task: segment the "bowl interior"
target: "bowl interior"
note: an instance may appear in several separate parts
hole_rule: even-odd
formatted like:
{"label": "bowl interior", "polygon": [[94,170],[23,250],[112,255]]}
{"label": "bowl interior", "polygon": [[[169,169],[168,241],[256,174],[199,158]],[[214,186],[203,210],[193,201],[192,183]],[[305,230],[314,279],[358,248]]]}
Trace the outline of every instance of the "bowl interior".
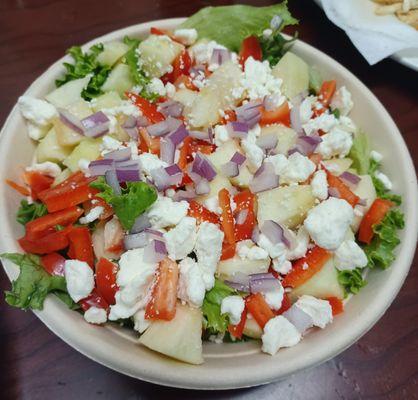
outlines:
{"label": "bowl interior", "polygon": [[[80,315],[67,309],[58,299],[48,297],[43,311],[35,313],[51,330],[76,349],[91,358],[122,373],[151,382],[178,387],[202,389],[221,389],[245,387],[273,381],[331,358],[349,346],[368,330],[382,315],[398,292],[408,272],[417,240],[417,189],[414,168],[406,146],[396,126],[384,108],[367,88],[347,70],[329,57],[301,41],[297,41],[292,50],[303,58],[311,65],[316,65],[325,77],[335,78],[339,85],[345,84],[353,96],[354,108],[351,116],[355,123],[369,134],[374,148],[384,155],[384,171],[393,179],[395,191],[404,197],[403,208],[407,218],[397,259],[388,271],[371,271],[366,287],[347,304],[345,313],[341,315],[325,330],[311,332],[298,346],[282,350],[274,357],[262,354],[258,343],[253,342],[219,345],[208,343],[204,345],[205,364],[201,366],[191,366],[166,358],[137,345],[135,336],[130,332],[113,325],[104,328],[86,324]],[[18,180],[22,169],[32,161],[34,145],[27,136],[23,119],[15,106],[7,120],[0,135],[0,179]],[[0,247],[1,252],[20,251],[15,239],[24,233],[14,219],[20,197],[3,184],[0,188],[0,219],[3,223]],[[111,33],[88,43],[85,48],[97,41],[108,41],[122,38],[126,35],[145,36],[152,25],[171,30],[184,19],[171,19],[137,25]],[[52,89],[54,80],[63,72],[60,59],[32,84],[26,93],[40,98]],[[10,280],[17,277],[18,269],[8,261],[3,263]]]}

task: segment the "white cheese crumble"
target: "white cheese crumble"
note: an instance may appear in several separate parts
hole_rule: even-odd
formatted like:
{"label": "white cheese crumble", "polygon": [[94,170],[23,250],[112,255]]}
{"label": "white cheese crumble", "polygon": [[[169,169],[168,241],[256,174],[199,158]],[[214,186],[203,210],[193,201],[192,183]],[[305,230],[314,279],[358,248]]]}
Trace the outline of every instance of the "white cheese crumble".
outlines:
{"label": "white cheese crumble", "polygon": [[351,94],[344,85],[335,92],[333,96],[331,101],[330,106],[332,110],[338,109],[340,112],[340,114],[345,116],[349,114],[353,107],[353,103]]}
{"label": "white cheese crumble", "polygon": [[320,200],[324,200],[328,198],[328,184],[327,179],[326,172],[322,170],[317,170],[319,171],[316,171],[311,181],[310,186],[311,184],[312,193],[316,198]]}
{"label": "white cheese crumble", "polygon": [[308,295],[303,295],[296,301],[295,306],[299,308],[311,317],[314,325],[320,328],[325,328],[325,326],[333,320],[332,312],[332,308],[329,302],[325,300],[318,299],[312,296]]}
{"label": "white cheese crumble", "polygon": [[121,114],[128,116],[138,117],[142,114],[137,106],[136,106],[131,102],[127,100],[122,100],[120,104],[117,106],[110,108],[105,108],[101,110],[109,119],[109,116],[115,116]]}
{"label": "white cheese crumble", "polygon": [[205,294],[205,283],[203,279],[202,272],[197,264],[191,257],[187,257],[179,263],[179,273],[178,296],[181,300],[186,302],[190,305],[196,307],[202,307],[203,301]]}
{"label": "white cheese crumble", "polygon": [[338,127],[335,127],[328,133],[322,136],[321,135],[322,141],[318,146],[315,151],[321,155],[323,159],[328,159],[334,156],[338,156],[340,158],[344,158],[349,152],[353,144],[353,139],[352,134]]}
{"label": "white cheese crumble", "polygon": [[102,324],[106,322],[107,320],[107,314],[105,309],[92,306],[84,313],[84,318],[88,323],[95,324]]}
{"label": "white cheese crumble", "polygon": [[283,275],[285,275],[289,273],[292,268],[292,265],[290,261],[285,259],[284,257],[273,258],[272,268],[277,272]]}
{"label": "white cheese crumble", "polygon": [[195,248],[199,266],[201,270],[206,289],[209,290],[213,287],[215,281],[214,276],[222,251],[222,244],[224,237],[224,233],[219,229],[217,225],[207,222],[200,223]]}
{"label": "white cheese crumble", "polygon": [[222,213],[222,209],[219,205],[218,197],[217,196],[213,196],[208,198],[203,202],[204,207],[208,209],[210,211],[219,215]]}
{"label": "white cheese crumble", "polygon": [[94,287],[94,280],[93,271],[89,265],[86,262],[77,260],[66,260],[64,266],[64,271],[66,282],[67,289],[70,296],[75,302],[87,297],[90,294]]}
{"label": "white cheese crumble", "polygon": [[176,29],[174,32],[174,38],[181,42],[183,44],[189,46],[195,43],[198,35],[196,29],[192,28],[193,29]]}
{"label": "white cheese crumble", "polygon": [[189,205],[186,201],[174,202],[171,198],[167,197],[160,196],[156,201],[150,208],[148,212],[148,216],[153,227],[156,229],[169,227],[177,225],[187,214],[187,212]]}
{"label": "white cheese crumble", "polygon": [[100,149],[102,150],[102,155],[114,150],[117,150],[123,146],[122,142],[108,135],[104,135],[106,136],[103,136],[102,141],[100,145]]}
{"label": "white cheese crumble", "polygon": [[166,94],[166,89],[164,83],[158,78],[152,78],[150,82],[150,83],[147,84],[147,90],[152,93],[155,93],[161,96],[165,96]]}
{"label": "white cheese crumble", "polygon": [[256,260],[264,260],[269,257],[268,252],[264,249],[255,245],[250,239],[241,241],[236,244],[236,252],[241,259]]}
{"label": "white cheese crumble", "polygon": [[172,83],[168,82],[167,83],[165,86],[166,93],[169,98],[171,98],[175,95],[176,91],[176,88]]}
{"label": "white cheese crumble", "polygon": [[299,108],[299,112],[302,125],[303,124],[305,124],[311,119],[313,112],[312,108],[314,103],[318,100],[316,96],[307,96],[301,103]]}
{"label": "white cheese crumble", "polygon": [[276,354],[279,349],[285,347],[290,347],[296,345],[301,339],[301,335],[297,328],[284,317],[280,315],[273,318],[268,321],[264,328],[264,332],[262,336],[262,351],[272,355]]}
{"label": "white cheese crumble", "polygon": [[100,206],[95,206],[97,207],[93,207],[85,216],[80,218],[79,221],[80,224],[88,224],[98,219],[104,210],[104,207]]}
{"label": "white cheese crumble", "polygon": [[166,162],[162,161],[159,157],[154,154],[148,153],[141,153],[137,158],[139,161],[140,165],[141,173],[146,175],[149,178],[151,178],[151,172],[155,169],[157,169],[161,167],[167,167],[168,165]]}
{"label": "white cheese crumble", "polygon": [[49,125],[52,119],[58,115],[56,108],[51,104],[43,100],[31,97],[32,96],[21,96],[18,100],[18,104],[23,117],[35,125],[40,127],[44,127]]}
{"label": "white cheese crumble", "polygon": [[238,325],[241,319],[241,315],[243,312],[245,307],[245,303],[244,299],[240,296],[236,295],[231,295],[233,296],[228,296],[223,299],[221,305],[221,314],[228,314],[229,320],[232,325]]}
{"label": "white cheese crumble", "polygon": [[353,270],[356,268],[363,268],[367,265],[368,261],[366,255],[359,245],[353,240],[345,240],[338,248],[335,253],[335,265],[338,270]]}
{"label": "white cheese crumble", "polygon": [[26,168],[27,171],[35,171],[48,176],[55,178],[62,173],[60,166],[54,162],[46,161],[47,162],[40,163],[36,163],[31,166]]}
{"label": "white cheese crumble", "polygon": [[267,303],[271,309],[275,310],[279,310],[281,307],[284,295],[284,289],[280,283],[279,282],[280,287],[276,290],[271,290],[264,293],[263,294],[263,295]]}
{"label": "white cheese crumble", "polygon": [[150,320],[145,319],[145,309],[142,309],[138,311],[133,315],[134,326],[134,330],[138,331],[139,333],[143,333],[150,325]]}
{"label": "white cheese crumble", "polygon": [[185,258],[188,254],[192,252],[195,244],[197,235],[196,226],[196,219],[191,217],[185,216],[173,229],[163,234],[166,241],[166,244],[169,257],[173,260],[179,260]]}
{"label": "white cheese crumble", "polygon": [[383,158],[383,155],[377,151],[373,150],[370,153],[370,158],[377,162],[381,162]]}
{"label": "white cheese crumble", "polygon": [[385,189],[390,190],[392,189],[393,185],[391,181],[388,177],[388,176],[383,173],[379,171],[376,171],[374,174],[375,177],[382,183],[385,188]]}
{"label": "white cheese crumble", "polygon": [[280,176],[281,183],[295,183],[302,182],[306,181],[309,177],[316,169],[316,165],[307,157],[303,155],[296,151],[287,158],[283,154],[279,154],[272,156],[267,157],[265,161],[272,163],[274,167],[275,173]]}
{"label": "white cheese crumble", "polygon": [[304,130],[307,135],[311,135],[316,132],[320,130],[326,133],[328,132],[337,125],[338,121],[333,114],[324,113],[319,116],[310,120],[306,123],[302,125]]}
{"label": "white cheese crumble", "polygon": [[230,140],[229,134],[227,129],[225,125],[217,125],[214,130],[214,137],[215,143],[217,146],[221,146],[225,143]]}
{"label": "white cheese crumble", "polygon": [[119,289],[115,296],[116,303],[110,307],[109,320],[117,320],[123,318],[128,318],[132,316],[139,310],[145,307],[147,303],[152,283],[157,267],[158,263],[149,263],[144,261],[144,248],[130,250],[122,254],[119,263],[119,269],[116,281]]}
{"label": "white cheese crumble", "polygon": [[297,233],[292,242],[292,247],[286,251],[286,258],[289,260],[295,260],[304,257],[307,251],[309,244],[310,239],[309,234],[303,224],[299,229]]}
{"label": "white cheese crumble", "polygon": [[307,217],[304,222],[304,225],[311,237],[317,245],[325,249],[331,250],[335,250],[340,246],[343,241],[347,231],[354,218],[354,214],[353,209],[349,203],[342,199],[331,197],[310,210]]}
{"label": "white cheese crumble", "polygon": [[286,252],[286,246],[282,243],[273,244],[262,232],[259,236],[257,244],[268,253],[271,258],[275,258],[285,256]]}
{"label": "white cheese crumble", "polygon": [[197,64],[209,64],[214,49],[227,49],[223,46],[214,41],[204,42],[203,41],[195,44],[189,50],[191,54],[194,58]]}
{"label": "white cheese crumble", "polygon": [[247,159],[249,168],[251,172],[255,172],[261,165],[263,161],[264,157],[264,150],[257,146],[256,141],[261,132],[261,127],[257,124],[249,131],[246,137],[241,141],[241,145],[246,154]]}

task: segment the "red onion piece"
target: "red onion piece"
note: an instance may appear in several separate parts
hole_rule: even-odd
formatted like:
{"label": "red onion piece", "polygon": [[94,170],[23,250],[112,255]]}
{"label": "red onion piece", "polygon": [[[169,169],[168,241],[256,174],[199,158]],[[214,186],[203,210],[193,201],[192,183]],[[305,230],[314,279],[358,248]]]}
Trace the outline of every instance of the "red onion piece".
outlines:
{"label": "red onion piece", "polygon": [[290,111],[290,120],[292,129],[298,134],[302,134],[303,133],[303,129],[302,124],[300,113],[300,105],[295,103]]}
{"label": "red onion piece", "polygon": [[239,291],[245,292],[249,292],[250,290],[249,283],[250,285],[250,276],[247,275],[240,272],[237,272],[229,279],[225,281],[226,284],[231,287]]}
{"label": "red onion piece", "polygon": [[266,162],[257,171],[249,185],[250,189],[253,193],[257,193],[278,187],[279,185],[279,176],[275,174],[274,167],[272,163]]}
{"label": "red onion piece", "polygon": [[240,153],[239,152],[235,152],[230,161],[234,163],[235,163],[240,166],[246,161],[246,157]]}
{"label": "red onion piece", "polygon": [[270,220],[266,220],[260,228],[261,232],[268,238],[271,243],[276,244],[280,243],[284,243],[285,239],[284,232],[284,228],[274,221]]}
{"label": "red onion piece", "polygon": [[209,137],[208,132],[196,131],[189,131],[189,136],[196,139],[209,141]]}
{"label": "red onion piece", "polygon": [[174,163],[175,155],[175,145],[168,137],[164,137],[160,139],[160,159],[168,164],[170,164]]}
{"label": "red onion piece", "polygon": [[158,137],[159,136],[163,136],[175,131],[176,130],[183,124],[180,120],[170,117],[167,118],[167,119],[161,122],[151,125],[146,128],[150,136]]}
{"label": "red onion piece", "polygon": [[163,233],[157,230],[149,228],[146,228],[145,231],[151,238],[155,238],[159,240],[164,240]]}
{"label": "red onion piece", "polygon": [[213,143],[214,139],[214,131],[212,127],[209,127],[208,130],[208,134],[209,142],[212,143]]}
{"label": "red onion piece", "polygon": [[151,175],[154,181],[154,183],[158,190],[161,191],[166,189],[171,186],[179,184],[182,180],[183,176],[182,172],[171,175],[168,173],[167,168],[171,168],[169,167],[165,168],[163,167],[151,170]]}
{"label": "red onion piece", "polygon": [[214,48],[211,56],[210,63],[213,64],[222,65],[223,63],[231,60],[231,56],[230,52],[226,49],[224,49]]}
{"label": "red onion piece", "polygon": [[97,160],[89,162],[89,174],[92,176],[103,176],[109,170],[113,169],[114,167],[114,161],[110,159],[100,159],[102,160]]}
{"label": "red onion piece", "polygon": [[338,189],[334,187],[330,187],[329,186],[328,191],[329,196],[337,198],[340,198],[340,193]]}
{"label": "red onion piece", "polygon": [[[255,274],[250,276],[250,282],[249,284],[251,293],[257,293],[259,292],[264,293],[281,289],[280,282],[271,274]],[[262,276],[256,276],[258,275],[264,275]]]}
{"label": "red onion piece", "polygon": [[347,184],[351,187],[353,188],[357,187],[357,186],[361,180],[362,179],[358,176],[354,174],[347,171],[346,171],[339,175],[340,180],[341,179]]}
{"label": "red onion piece", "polygon": [[164,242],[160,240],[153,240],[145,247],[144,252],[143,259],[145,262],[152,263],[157,263],[161,261],[165,258],[167,254],[167,250]]}
{"label": "red onion piece", "polygon": [[137,120],[138,119],[133,116],[129,116],[126,120],[122,125],[122,127],[132,139],[137,140],[138,138]]}
{"label": "red onion piece", "polygon": [[83,134],[88,137],[92,137],[94,138],[102,136],[108,132],[109,128],[110,120],[102,111],[99,111],[81,120],[81,123],[84,129]]}
{"label": "red onion piece", "polygon": [[119,182],[135,182],[140,181],[140,174],[139,169],[134,167],[133,168],[129,168],[123,167],[125,168],[116,169],[116,175]]}
{"label": "red onion piece", "polygon": [[178,146],[189,134],[188,130],[186,129],[184,125],[180,125],[174,132],[170,133],[167,137],[169,139],[173,142],[175,146]]}
{"label": "red onion piece", "polygon": [[202,154],[199,151],[196,155],[193,163],[191,172],[193,172],[208,180],[209,181],[213,180],[216,175],[217,174],[215,169],[211,162]]}
{"label": "red onion piece", "polygon": [[249,128],[251,128],[258,123],[261,117],[261,113],[260,109],[262,105],[262,101],[255,101],[249,102],[235,109],[236,114],[237,118],[237,122],[242,122],[247,124]]}
{"label": "red onion piece", "polygon": [[228,132],[230,137],[235,138],[246,138],[248,134],[248,127],[247,123],[243,122],[229,122],[226,124],[226,128]]}
{"label": "red onion piece", "polygon": [[138,217],[136,218],[134,223],[130,231],[130,233],[137,233],[141,232],[147,228],[149,228],[151,227],[151,223],[146,213],[142,214]]}
{"label": "red onion piece", "polygon": [[108,185],[112,187],[113,190],[116,195],[120,195],[121,193],[121,189],[116,172],[114,169],[112,169],[105,172],[105,180]]}
{"label": "red onion piece", "polygon": [[258,138],[257,138],[256,142],[257,146],[265,150],[271,149],[276,147],[278,142],[278,138],[276,134],[272,133],[271,134],[263,135]]}
{"label": "red onion piece", "polygon": [[64,124],[76,132],[80,134],[84,134],[84,128],[79,118],[78,118],[74,115],[68,111],[62,108],[58,108],[58,111],[60,119]]}
{"label": "red onion piece", "polygon": [[106,153],[103,155],[104,159],[110,159],[116,161],[125,161],[130,159],[132,154],[131,149],[128,147],[124,147],[126,148],[119,149]]}
{"label": "red onion piece", "polygon": [[363,206],[367,206],[367,200],[365,199],[360,199],[358,203],[358,205]]}
{"label": "red onion piece", "polygon": [[194,199],[197,195],[195,191],[191,188],[190,187],[186,187],[186,190],[179,190],[174,194],[173,199],[175,201],[189,200]]}
{"label": "red onion piece", "polygon": [[248,209],[244,209],[240,211],[239,211],[236,216],[235,218],[235,222],[237,225],[241,225],[244,224],[247,218],[248,214]]}
{"label": "red onion piece", "polygon": [[142,115],[136,118],[136,126],[139,127],[146,127],[150,125],[149,120],[144,116]]}
{"label": "red onion piece", "polygon": [[181,169],[177,164],[173,164],[168,167],[165,168],[166,172],[171,176],[173,176],[177,174],[182,174],[182,170]]}
{"label": "red onion piece", "polygon": [[123,241],[125,250],[129,250],[139,248],[143,248],[148,245],[149,240],[147,234],[144,232],[140,232],[136,233],[125,235]]}
{"label": "red onion piece", "polygon": [[254,243],[258,243],[259,239],[260,233],[258,226],[256,225],[253,230],[251,237],[251,239]]}
{"label": "red onion piece", "polygon": [[209,193],[210,191],[210,186],[208,180],[207,180],[203,178],[195,185],[195,191],[197,195],[205,195]]}
{"label": "red onion piece", "polygon": [[237,163],[230,161],[221,166],[221,171],[224,176],[229,177],[235,177],[239,175],[239,168]]}
{"label": "red onion piece", "polygon": [[314,152],[316,148],[322,141],[321,137],[318,135],[312,135],[310,136],[304,135],[298,137],[297,140],[295,149],[299,152],[304,155],[310,155]]}
{"label": "red onion piece", "polygon": [[310,316],[297,306],[294,304],[291,308],[284,312],[282,315],[292,323],[301,334],[306,333],[304,332],[313,326],[313,321],[311,316]]}
{"label": "red onion piece", "polygon": [[164,102],[159,104],[158,107],[159,110],[164,116],[169,117],[174,117],[176,118],[181,116],[184,108],[183,104],[177,101],[173,100],[168,100]]}

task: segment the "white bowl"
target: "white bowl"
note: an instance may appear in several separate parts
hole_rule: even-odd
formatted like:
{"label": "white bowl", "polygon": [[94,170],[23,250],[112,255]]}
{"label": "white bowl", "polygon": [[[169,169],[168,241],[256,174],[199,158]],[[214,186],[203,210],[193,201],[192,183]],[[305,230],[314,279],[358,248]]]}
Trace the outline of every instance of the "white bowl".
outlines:
{"label": "white bowl", "polygon": [[[281,350],[274,358],[260,352],[260,344],[256,342],[217,345],[210,343],[204,345],[205,365],[191,366],[162,356],[136,344],[135,336],[132,332],[111,326],[98,327],[85,323],[82,316],[69,310],[56,297],[50,297],[46,300],[44,310],[36,314],[52,331],[77,350],[94,360],[127,375],[158,384],[192,389],[227,389],[253,386],[281,379],[300,370],[323,362],[335,356],[352,344],[370,329],[383,314],[398,292],[409,270],[417,240],[417,193],[416,178],[412,161],[401,135],[390,116],[370,90],[345,68],[323,53],[298,40],[292,49],[310,64],[317,65],[325,77],[335,78],[339,84],[345,84],[353,95],[355,105],[352,114],[353,120],[369,134],[374,148],[384,155],[384,171],[393,179],[395,191],[403,196],[404,202],[402,207],[406,216],[406,226],[401,235],[402,242],[397,251],[398,256],[391,268],[385,271],[373,271],[369,274],[367,286],[349,302],[344,313],[336,318],[332,325],[323,330],[314,331],[295,347]],[[23,167],[29,164],[33,158],[34,145],[27,136],[23,119],[15,105],[0,134],[0,179],[18,179]],[[3,183],[0,187],[0,220],[2,224],[0,252],[20,252],[16,239],[22,235],[22,227],[15,222],[15,215],[20,197]],[[121,39],[126,35],[145,37],[153,25],[168,30],[180,24],[184,19],[168,19],[141,24],[116,31],[88,43],[85,48],[95,42]],[[63,72],[62,59],[53,65],[30,86],[26,93],[40,98],[53,88],[55,79]],[[18,268],[6,260],[3,265],[10,279],[15,279],[18,274]]]}

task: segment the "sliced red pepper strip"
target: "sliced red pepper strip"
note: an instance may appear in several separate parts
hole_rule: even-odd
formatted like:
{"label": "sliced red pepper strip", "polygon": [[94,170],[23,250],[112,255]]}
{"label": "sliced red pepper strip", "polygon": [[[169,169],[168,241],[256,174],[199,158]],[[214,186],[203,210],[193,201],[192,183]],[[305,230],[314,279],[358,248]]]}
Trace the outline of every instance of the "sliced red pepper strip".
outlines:
{"label": "sliced red pepper strip", "polygon": [[224,260],[229,259],[234,257],[236,252],[236,243],[230,244],[226,242],[225,241],[222,245],[222,252],[220,260]]}
{"label": "sliced red pepper strip", "polygon": [[277,108],[270,111],[263,108],[261,110],[261,114],[260,125],[263,126],[272,124],[276,123],[280,123],[286,126],[290,127],[290,110],[289,105],[287,101],[286,101]]}
{"label": "sliced red pepper strip", "polygon": [[344,305],[341,299],[340,299],[336,297],[329,297],[325,299],[330,303],[332,310],[332,315],[335,316],[344,312]]}
{"label": "sliced red pepper strip", "polygon": [[244,329],[247,318],[247,311],[245,307],[242,313],[240,321],[237,325],[232,325],[231,323],[228,327],[228,330],[231,335],[238,339],[241,339],[243,334]]}
{"label": "sliced red pepper strip", "polygon": [[236,242],[234,230],[235,230],[235,223],[231,208],[230,197],[229,191],[225,188],[219,191],[218,196],[219,205],[222,210],[221,221],[221,225],[225,235],[225,240],[228,244],[232,245]]}
{"label": "sliced red pepper strip", "polygon": [[235,224],[235,237],[236,241],[240,241],[245,240],[251,238],[256,221],[254,210],[254,196],[249,190],[245,190],[240,192],[234,196],[234,201],[236,205],[235,215],[242,211],[247,210],[247,215],[245,221],[241,224]]}
{"label": "sliced red pepper strip", "polygon": [[68,237],[70,246],[68,252],[68,256],[73,259],[86,262],[92,269],[94,266],[94,255],[91,235],[90,230],[86,227],[75,227],[68,233]]}
{"label": "sliced red pepper strip", "polygon": [[156,105],[136,94],[130,92],[126,92],[125,95],[139,108],[142,113],[148,120],[152,124],[154,124],[165,120],[164,115],[158,111],[157,105]]}
{"label": "sliced red pepper strip", "polygon": [[189,201],[189,206],[188,215],[195,218],[199,224],[200,223],[207,221],[205,222],[210,222],[215,224],[219,224],[220,220],[218,215],[210,211],[204,207],[204,206],[193,200]]}
{"label": "sliced red pepper strip", "polygon": [[58,253],[55,252],[48,254],[41,257],[41,264],[46,271],[51,275],[62,276],[64,276],[64,274],[65,258],[61,255]]}
{"label": "sliced red pepper strip", "polygon": [[8,185],[19,193],[24,196],[29,196],[30,194],[30,190],[27,188],[12,181],[8,179],[5,180],[5,181],[7,185]]}
{"label": "sliced red pepper strip", "polygon": [[331,80],[329,81],[324,81],[322,84],[320,91],[318,95],[318,100],[322,105],[323,107],[318,109],[314,107],[314,116],[318,116],[324,113],[329,106],[336,89],[336,82],[335,80]]}
{"label": "sliced red pepper strip", "polygon": [[26,171],[23,176],[26,183],[31,189],[31,196],[35,201],[38,197],[38,194],[43,191],[50,188],[54,181],[54,178],[45,175],[35,171]]}
{"label": "sliced red pepper strip", "polygon": [[115,304],[115,295],[118,290],[118,286],[116,282],[116,277],[118,269],[116,265],[110,261],[104,258],[100,258],[95,268],[96,276],[97,291],[106,301],[110,305]]}
{"label": "sliced red pepper strip", "polygon": [[72,227],[70,226],[63,230],[52,233],[42,237],[42,238],[32,240],[27,238],[26,236],[19,239],[18,241],[23,250],[28,253],[39,254],[47,254],[61,250],[62,250],[69,246],[68,233]]}
{"label": "sliced red pepper strip", "polygon": [[277,315],[281,315],[291,307],[291,302],[289,297],[286,292],[284,294],[281,306],[282,307],[278,310],[273,312]]}
{"label": "sliced red pepper strip", "polygon": [[253,317],[261,328],[263,329],[267,322],[271,319],[275,317],[273,312],[268,305],[261,293],[250,294],[246,299],[246,306],[248,311]]}
{"label": "sliced red pepper strip", "polygon": [[239,54],[241,64],[244,65],[246,60],[250,57],[253,57],[254,60],[261,61],[262,59],[262,51],[258,38],[255,36],[249,36],[243,40]]}
{"label": "sliced red pepper strip", "polygon": [[390,201],[385,199],[377,198],[373,203],[370,208],[361,221],[358,233],[358,240],[363,243],[370,244],[373,238],[374,234],[373,227],[381,222],[387,213],[395,204]]}
{"label": "sliced red pepper strip", "polygon": [[93,289],[93,290],[89,296],[85,298],[80,300],[78,303],[80,305],[84,312],[88,310],[89,308],[94,307],[101,308],[106,310],[110,307],[109,306],[105,299],[100,295],[96,289]]}
{"label": "sliced red pepper strip", "polygon": [[340,198],[346,200],[353,208],[360,200],[360,198],[352,192],[348,186],[339,178],[333,175],[328,171],[326,171],[328,184],[330,188],[334,188],[338,191],[339,195]]}

